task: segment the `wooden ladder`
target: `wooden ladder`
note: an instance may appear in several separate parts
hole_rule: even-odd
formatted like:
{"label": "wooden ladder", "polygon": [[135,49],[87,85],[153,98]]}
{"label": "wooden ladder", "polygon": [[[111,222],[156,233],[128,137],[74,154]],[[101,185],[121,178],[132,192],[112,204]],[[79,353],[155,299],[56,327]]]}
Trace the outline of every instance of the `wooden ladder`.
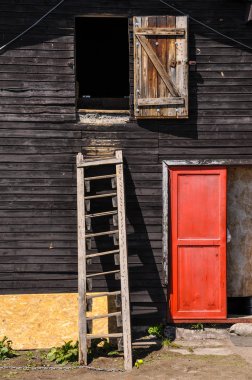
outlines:
{"label": "wooden ladder", "polygon": [[[78,222],[78,281],[79,303],[79,362],[83,364],[87,365],[87,346],[91,339],[102,338],[119,338],[123,340],[124,362],[124,366],[125,370],[132,370],[132,349],[128,277],[127,247],[126,232],[125,207],[123,167],[123,162],[122,151],[117,150],[114,157],[94,159],[84,159],[80,152],[77,156],[77,200]],[[96,297],[103,297],[106,296],[115,296],[121,298],[121,307],[119,312],[104,314],[88,317],[86,316],[88,302]],[[122,333],[92,334],[87,334],[87,323],[95,319],[115,317],[121,318],[122,329]],[[114,274],[116,279],[120,279],[120,288],[118,291],[89,294],[87,296],[87,289],[88,281],[92,281],[93,277],[110,275]],[[87,260],[106,255],[114,255],[115,259],[115,265],[118,264],[117,270],[113,268],[109,271],[98,273],[87,274]],[[90,252],[92,239],[106,235],[114,237],[114,243],[118,241],[118,248],[114,247],[106,251],[94,253]],[[87,231],[91,228],[92,220],[100,217],[107,218],[113,217],[113,223],[118,229],[95,233],[91,233]],[[112,190],[104,194],[88,196],[84,193],[89,193],[91,181],[97,181],[102,179],[111,180],[112,186]],[[90,203],[103,198],[111,198],[114,208],[108,211],[95,213],[85,212],[90,209]],[[99,167],[102,165],[114,165],[115,173],[89,177],[85,176],[85,169],[92,167]]]}

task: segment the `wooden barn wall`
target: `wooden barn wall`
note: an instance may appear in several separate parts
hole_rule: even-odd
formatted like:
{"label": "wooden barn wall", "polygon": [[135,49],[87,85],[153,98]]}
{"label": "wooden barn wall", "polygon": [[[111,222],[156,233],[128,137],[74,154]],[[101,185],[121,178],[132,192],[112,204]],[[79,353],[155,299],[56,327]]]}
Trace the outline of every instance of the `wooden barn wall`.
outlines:
{"label": "wooden barn wall", "polygon": [[[162,205],[161,190],[162,180],[161,165],[162,159],[181,158],[252,158],[252,52],[239,46],[190,21],[189,59],[198,63],[190,68],[189,105],[190,116],[188,120],[152,121],[132,122],[118,126],[91,126],[76,123],[75,106],[74,46],[74,16],[88,13],[137,15],[176,14],[157,0],[94,0],[89,2],[78,0],[68,0],[42,22],[5,51],[0,54],[0,274],[0,294],[74,292],[77,288],[76,211],[75,156],[81,150],[85,152],[91,148],[103,148],[116,147],[124,149],[125,165],[130,278],[133,324],[149,324],[164,317],[166,306],[166,290],[162,289],[161,280],[162,241],[161,226]],[[211,26],[252,46],[251,27],[244,24],[246,3],[235,0],[175,0],[178,7]],[[0,44],[4,44],[30,25],[57,2],[52,0],[44,0],[37,2],[30,0],[0,0]],[[95,284],[95,291],[106,288],[106,281],[102,279]],[[131,88],[133,83],[131,70]]]}

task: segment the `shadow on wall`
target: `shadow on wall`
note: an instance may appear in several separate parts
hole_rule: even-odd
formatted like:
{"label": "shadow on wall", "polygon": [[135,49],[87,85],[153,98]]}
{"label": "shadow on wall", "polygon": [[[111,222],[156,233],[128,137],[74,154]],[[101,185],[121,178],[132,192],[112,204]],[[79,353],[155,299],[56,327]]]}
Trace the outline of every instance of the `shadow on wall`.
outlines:
{"label": "shadow on wall", "polygon": [[[157,241],[154,236],[150,240],[150,235],[155,235],[155,233],[149,232],[147,229],[146,219],[148,219],[148,215],[143,215],[143,211],[136,196],[135,187],[126,161],[125,168],[125,176],[127,180],[126,195],[131,200],[127,204],[127,219],[130,226],[130,231],[134,230],[128,234],[128,249],[129,259],[134,265],[129,268],[130,290],[132,295],[131,299],[132,317],[132,322],[133,326],[143,325],[143,321],[146,321],[146,326],[166,321],[167,309],[167,288],[162,286],[162,269],[161,260],[162,241],[157,234]],[[149,215],[160,218],[160,222],[155,225],[161,230],[162,221],[161,218],[162,203],[162,199],[157,199]],[[159,250],[160,255],[156,254]]]}
{"label": "shadow on wall", "polygon": [[[125,159],[124,173],[125,177],[127,230],[129,273],[129,280],[131,300],[131,306],[132,326],[136,328],[139,326],[143,327],[143,320],[147,326],[165,321],[166,315],[166,288],[162,289],[161,276],[162,245],[161,232],[162,201],[161,198],[152,203],[150,207],[146,209],[146,204],[141,205],[137,198],[135,186],[126,160]],[[116,269],[115,263],[113,254],[94,259],[88,269],[88,273],[108,271]],[[99,291],[112,291],[119,290],[120,282],[112,275],[94,279],[93,284],[93,288],[88,290]],[[92,222],[91,232],[99,232],[112,230],[118,228],[112,224],[112,218],[94,218]],[[92,245],[92,249],[99,252],[114,249],[116,249],[112,237],[103,237],[101,238],[96,238]],[[103,200],[100,206],[96,202],[90,209],[90,213],[106,211],[111,209],[111,200]],[[109,189],[109,181],[99,181],[91,184],[91,194],[104,192],[104,188]],[[112,174],[110,167],[99,169],[99,173],[92,171],[92,175],[97,175]],[[115,318],[111,318],[109,326],[111,332],[115,332],[116,322]],[[116,311],[114,302],[109,302],[110,312]],[[156,224],[154,226],[153,219]]]}

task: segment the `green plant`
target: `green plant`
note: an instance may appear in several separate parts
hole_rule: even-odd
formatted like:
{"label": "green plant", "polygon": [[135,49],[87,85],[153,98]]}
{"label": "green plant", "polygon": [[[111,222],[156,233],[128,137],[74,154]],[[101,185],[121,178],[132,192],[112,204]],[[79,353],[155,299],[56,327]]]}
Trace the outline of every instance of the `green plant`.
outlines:
{"label": "green plant", "polygon": [[45,351],[41,351],[40,354],[40,360],[48,359],[47,358],[47,354],[49,354]]}
{"label": "green plant", "polygon": [[187,348],[190,353],[193,353],[194,351],[195,350],[191,347],[189,347]]}
{"label": "green plant", "polygon": [[26,352],[26,354],[27,360],[31,360],[35,358],[35,356],[33,352],[31,351],[30,351]]}
{"label": "green plant", "polygon": [[55,347],[50,350],[46,357],[49,361],[54,361],[58,364],[66,365],[69,362],[74,362],[78,360],[78,340],[76,343],[72,343],[72,339],[71,341],[65,342],[62,346],[58,347]]}
{"label": "green plant", "polygon": [[107,355],[110,356],[120,356],[120,355],[119,351],[115,350],[113,351],[111,351],[107,352]]}
{"label": "green plant", "polygon": [[166,338],[162,340],[162,343],[163,347],[179,348],[181,348],[181,346],[173,342],[169,339]]}
{"label": "green plant", "polygon": [[11,344],[12,346],[12,341],[10,340],[5,336],[4,337],[1,341],[0,339],[0,360],[4,360],[8,358],[13,358],[11,357],[17,356],[15,352],[13,350]]}
{"label": "green plant", "polygon": [[149,335],[153,335],[157,337],[158,338],[162,338],[164,335],[164,326],[161,324],[156,324],[158,325],[150,326],[148,329],[148,333]]}
{"label": "green plant", "polygon": [[193,324],[191,325],[191,329],[196,330],[204,330],[204,325],[201,323],[196,323],[198,324]]}

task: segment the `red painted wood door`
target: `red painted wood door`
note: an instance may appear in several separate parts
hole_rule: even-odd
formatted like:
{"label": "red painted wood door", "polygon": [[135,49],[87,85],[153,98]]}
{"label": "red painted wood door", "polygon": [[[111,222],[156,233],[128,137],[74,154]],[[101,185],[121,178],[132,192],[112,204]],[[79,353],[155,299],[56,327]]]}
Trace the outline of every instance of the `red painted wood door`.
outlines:
{"label": "red painted wood door", "polygon": [[206,167],[196,168],[177,167],[169,170],[170,178],[171,236],[170,273],[170,316],[172,320],[191,319],[226,319],[226,208],[226,168],[210,168]]}

